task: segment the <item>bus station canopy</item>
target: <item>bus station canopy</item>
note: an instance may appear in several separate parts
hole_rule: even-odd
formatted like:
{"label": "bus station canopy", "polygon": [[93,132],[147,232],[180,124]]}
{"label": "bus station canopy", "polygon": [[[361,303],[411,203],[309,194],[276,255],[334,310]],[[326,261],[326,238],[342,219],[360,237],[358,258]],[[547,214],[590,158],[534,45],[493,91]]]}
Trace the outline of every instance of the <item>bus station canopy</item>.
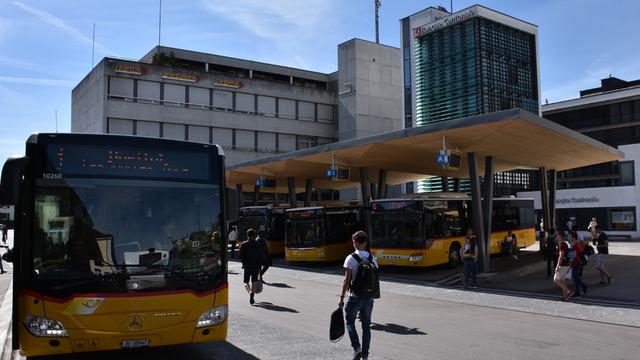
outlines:
{"label": "bus station canopy", "polygon": [[[387,170],[386,184],[399,184],[434,176],[444,176],[464,178],[469,176],[467,153],[476,152],[479,173],[484,171],[484,156],[493,156],[496,172],[518,169],[537,169],[542,167],[559,171],[622,159],[625,155],[618,150],[565,127],[521,109],[512,109],[499,112],[456,119],[323,145],[307,149],[281,154],[228,166],[226,173],[226,182],[229,187],[240,185],[252,188],[260,177],[275,179],[278,192],[287,192],[287,178],[295,178],[296,192],[304,189],[306,179],[313,178],[313,187],[324,189],[344,189],[360,186],[360,168],[368,168],[369,181],[376,184],[380,169]],[[435,161],[443,145],[444,136],[447,149],[463,151],[459,170],[445,170]],[[348,181],[335,181],[327,176],[327,172],[335,158],[335,165],[350,167],[350,177]]]}

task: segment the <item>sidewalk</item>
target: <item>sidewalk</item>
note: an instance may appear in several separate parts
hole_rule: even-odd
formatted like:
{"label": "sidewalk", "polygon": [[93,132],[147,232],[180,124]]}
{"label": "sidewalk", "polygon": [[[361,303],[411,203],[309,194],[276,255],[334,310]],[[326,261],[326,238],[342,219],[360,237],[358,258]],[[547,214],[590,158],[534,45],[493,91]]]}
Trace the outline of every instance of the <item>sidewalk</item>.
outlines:
{"label": "sidewalk", "polygon": [[[637,280],[636,274],[640,267],[640,243],[622,242],[611,242],[610,247],[610,254],[606,259],[605,267],[615,278],[611,285],[603,285],[597,284],[600,280],[599,272],[594,268],[596,258],[592,257],[584,269],[583,280],[591,289],[588,298],[580,299],[585,301],[592,300],[623,303],[627,306],[640,307],[640,284]],[[521,252],[520,260],[492,258],[492,269],[510,267],[499,271],[484,274],[481,283],[481,287],[546,295],[560,296],[561,291],[546,274],[546,262],[538,252],[537,245]],[[570,282],[570,288],[574,283]]]}

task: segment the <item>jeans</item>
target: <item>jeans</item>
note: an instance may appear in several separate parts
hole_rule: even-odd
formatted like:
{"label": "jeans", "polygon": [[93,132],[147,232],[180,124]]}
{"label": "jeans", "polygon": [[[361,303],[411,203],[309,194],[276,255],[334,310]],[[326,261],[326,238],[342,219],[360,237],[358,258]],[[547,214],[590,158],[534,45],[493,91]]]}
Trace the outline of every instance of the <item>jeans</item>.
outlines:
{"label": "jeans", "polygon": [[468,285],[469,278],[472,278],[472,284],[476,285],[476,277],[477,271],[476,266],[476,262],[473,258],[465,259],[463,257],[464,273],[464,285]]}
{"label": "jeans", "polygon": [[584,265],[576,265],[578,266],[572,267],[572,278],[575,285],[575,292],[576,296],[580,296],[588,287],[583,283],[582,279],[583,269]]}
{"label": "jeans", "polygon": [[[371,336],[371,332],[370,328],[372,311],[374,302],[374,298],[362,298],[350,296],[346,304],[345,308],[346,328],[348,332],[352,347],[354,350],[360,348],[362,349],[363,358],[368,358]],[[363,333],[362,340],[362,347],[360,344],[356,328],[355,327],[355,322],[358,312],[360,313],[360,317],[362,324],[362,329]]]}

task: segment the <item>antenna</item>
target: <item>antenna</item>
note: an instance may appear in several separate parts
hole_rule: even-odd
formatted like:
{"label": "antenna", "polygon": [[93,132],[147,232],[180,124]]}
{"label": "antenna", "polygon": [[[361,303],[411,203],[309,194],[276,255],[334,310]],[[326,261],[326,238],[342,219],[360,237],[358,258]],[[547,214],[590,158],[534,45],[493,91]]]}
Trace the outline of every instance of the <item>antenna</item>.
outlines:
{"label": "antenna", "polygon": [[379,9],[381,6],[381,0],[374,0],[375,12],[375,27],[376,43],[379,44]]}
{"label": "antenna", "polygon": [[55,109],[55,132],[58,133],[58,122],[57,113],[57,109]]}
{"label": "antenna", "polygon": [[95,45],[95,22],[93,25],[92,46],[92,70],[94,67],[94,63]]}
{"label": "antenna", "polygon": [[160,50],[159,48],[161,44],[161,33],[162,15],[162,0],[159,0],[159,14],[158,33],[158,53]]}
{"label": "antenna", "polygon": [[451,13],[455,12],[453,10],[453,0],[450,0],[450,11]]}

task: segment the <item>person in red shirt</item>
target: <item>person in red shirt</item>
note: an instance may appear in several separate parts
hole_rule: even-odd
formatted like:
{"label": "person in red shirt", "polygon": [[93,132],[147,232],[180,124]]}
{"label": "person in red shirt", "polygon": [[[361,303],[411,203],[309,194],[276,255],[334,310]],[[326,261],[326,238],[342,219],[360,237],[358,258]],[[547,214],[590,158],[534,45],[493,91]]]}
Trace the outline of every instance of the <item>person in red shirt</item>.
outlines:
{"label": "person in red shirt", "polygon": [[565,301],[571,297],[573,293],[568,287],[566,283],[567,279],[571,278],[571,273],[570,262],[568,256],[568,252],[569,248],[567,243],[566,243],[564,234],[558,231],[556,237],[558,245],[558,259],[557,264],[555,270],[554,278],[554,282],[557,286],[561,288],[563,292],[562,297],[563,301]]}
{"label": "person in red shirt", "polygon": [[571,261],[571,268],[572,278],[575,284],[574,297],[586,296],[590,290],[584,283],[582,279],[584,265],[586,264],[586,257],[584,256],[585,246],[583,241],[579,240],[578,234],[575,231],[571,233],[572,243],[572,248],[575,254],[574,258]]}

